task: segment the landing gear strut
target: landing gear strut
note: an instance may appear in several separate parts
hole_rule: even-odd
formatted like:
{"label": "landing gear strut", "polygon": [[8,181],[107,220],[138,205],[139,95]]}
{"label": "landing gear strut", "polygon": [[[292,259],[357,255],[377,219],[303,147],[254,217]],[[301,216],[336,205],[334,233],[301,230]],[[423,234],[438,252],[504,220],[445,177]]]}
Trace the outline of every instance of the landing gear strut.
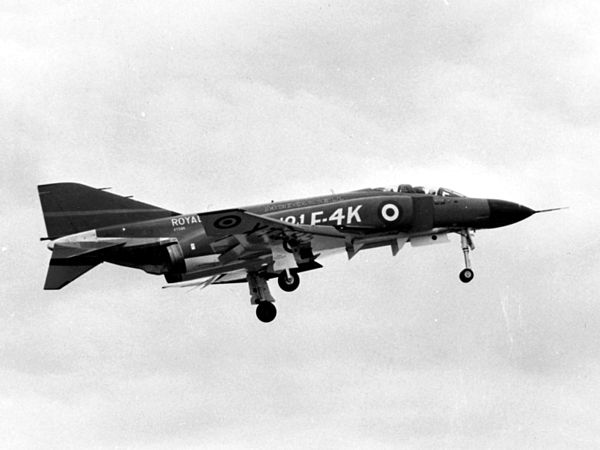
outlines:
{"label": "landing gear strut", "polygon": [[474,277],[474,273],[471,267],[469,256],[469,251],[475,249],[471,236],[469,228],[460,232],[461,238],[461,244],[464,257],[465,264],[465,268],[460,273],[459,278],[463,283],[467,283],[471,281]]}
{"label": "landing gear strut", "polygon": [[[251,300],[251,304],[257,305],[256,314],[259,320],[266,323],[274,320],[276,316],[277,312],[276,308],[274,304],[275,300],[270,292],[266,277],[258,272],[248,272],[247,279]],[[283,291],[290,292],[298,288],[300,281],[297,269],[285,269],[278,275],[278,283]]]}
{"label": "landing gear strut", "polygon": [[299,276],[296,270],[286,269],[280,273],[278,277],[278,281],[279,287],[283,290],[287,292],[291,292],[298,288],[300,281]]}
{"label": "landing gear strut", "polygon": [[257,304],[256,314],[259,320],[266,323],[270,322],[275,319],[277,312],[276,308],[274,304],[275,300],[272,296],[269,289],[266,279],[261,276],[256,272],[249,272],[247,278],[251,300],[251,304]]}

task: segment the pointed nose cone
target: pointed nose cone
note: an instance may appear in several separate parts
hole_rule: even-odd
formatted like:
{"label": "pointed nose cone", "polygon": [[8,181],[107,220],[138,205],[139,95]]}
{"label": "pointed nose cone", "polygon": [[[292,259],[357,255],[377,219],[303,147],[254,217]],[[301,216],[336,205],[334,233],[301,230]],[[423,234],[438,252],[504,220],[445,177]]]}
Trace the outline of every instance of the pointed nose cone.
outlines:
{"label": "pointed nose cone", "polygon": [[488,222],[489,223],[488,228],[494,228],[509,225],[518,222],[527,218],[534,214],[535,211],[527,207],[511,202],[500,200],[489,199],[488,202],[490,212],[490,216]]}

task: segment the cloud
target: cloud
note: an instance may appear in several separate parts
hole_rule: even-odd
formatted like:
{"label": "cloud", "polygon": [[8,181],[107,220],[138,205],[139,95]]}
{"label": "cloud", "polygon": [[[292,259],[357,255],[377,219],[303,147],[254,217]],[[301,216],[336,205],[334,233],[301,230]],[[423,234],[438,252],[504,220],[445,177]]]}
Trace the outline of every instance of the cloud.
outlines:
{"label": "cloud", "polygon": [[[598,425],[593,408],[598,370],[597,333],[600,317],[594,294],[598,290],[597,165],[597,7],[589,3],[453,2],[430,1],[418,3],[307,2],[302,4],[186,2],[175,7],[156,2],[8,4],[0,15],[0,99],[7,113],[0,117],[0,136],[5,158],[0,169],[1,243],[0,411],[7,419],[2,432],[13,447],[80,446],[187,447],[380,447],[402,445],[419,447],[595,445]],[[448,186],[474,196],[512,199],[536,208],[570,205],[570,210],[536,216],[515,226],[476,234],[475,281],[466,287],[456,281],[462,262],[458,243],[419,249],[406,248],[394,259],[387,248],[361,253],[349,263],[342,257],[325,260],[325,269],[304,275],[300,290],[286,295],[275,289],[280,315],[268,328],[255,321],[245,286],[222,286],[186,293],[160,289],[163,279],[104,264],[59,292],[41,291],[49,253],[37,240],[44,232],[35,185],[70,180],[103,187],[178,211],[197,211],[404,182]]]}

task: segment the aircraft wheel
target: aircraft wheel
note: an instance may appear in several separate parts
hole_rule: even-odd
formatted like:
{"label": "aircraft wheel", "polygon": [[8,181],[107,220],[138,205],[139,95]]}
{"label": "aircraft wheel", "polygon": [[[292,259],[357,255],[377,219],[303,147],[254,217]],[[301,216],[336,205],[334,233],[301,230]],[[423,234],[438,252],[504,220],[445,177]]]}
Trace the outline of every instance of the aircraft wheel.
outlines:
{"label": "aircraft wheel", "polygon": [[272,321],[275,319],[277,312],[275,305],[271,302],[263,301],[258,303],[256,311],[257,318],[262,322],[267,323]]}
{"label": "aircraft wheel", "polygon": [[300,281],[298,273],[294,270],[289,270],[289,278],[285,270],[281,272],[278,277],[278,283],[280,288],[284,291],[289,292],[293,291],[299,287]]}
{"label": "aircraft wheel", "polygon": [[473,279],[474,275],[473,271],[471,269],[467,268],[460,272],[459,278],[463,283],[467,283],[471,281]]}
{"label": "aircraft wheel", "polygon": [[289,253],[294,253],[294,251],[298,246],[299,244],[297,240],[293,239],[289,240],[290,241],[284,240],[283,243],[283,249]]}

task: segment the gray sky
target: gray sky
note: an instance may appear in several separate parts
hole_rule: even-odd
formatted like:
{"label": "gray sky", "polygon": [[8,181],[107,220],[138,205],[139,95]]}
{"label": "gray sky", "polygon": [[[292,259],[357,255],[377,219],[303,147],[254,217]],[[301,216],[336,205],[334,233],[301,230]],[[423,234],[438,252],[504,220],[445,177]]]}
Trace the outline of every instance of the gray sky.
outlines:
{"label": "gray sky", "polygon": [[[600,46],[600,7],[593,1],[470,2],[427,0],[416,2],[178,2],[167,6],[164,2],[3,2],[0,8],[0,142],[4,161],[0,168],[0,394],[0,440],[10,448],[334,448],[480,448],[600,446],[600,369],[599,242]],[[212,287],[202,291],[161,290],[163,278],[104,264],[63,290],[45,293],[42,288],[50,254],[38,238],[45,235],[36,184],[75,180],[179,211],[192,212],[376,186],[408,183],[446,186],[473,196],[509,199],[537,209],[569,205],[569,210],[530,218],[509,228],[477,233],[473,260],[476,278],[467,286],[457,280],[463,262],[458,241],[434,248],[405,249],[393,259],[388,248],[364,252],[348,263],[343,255],[325,261],[326,269],[305,274],[299,290],[287,294],[272,286],[280,314],[271,325],[257,322],[245,285]]]}

